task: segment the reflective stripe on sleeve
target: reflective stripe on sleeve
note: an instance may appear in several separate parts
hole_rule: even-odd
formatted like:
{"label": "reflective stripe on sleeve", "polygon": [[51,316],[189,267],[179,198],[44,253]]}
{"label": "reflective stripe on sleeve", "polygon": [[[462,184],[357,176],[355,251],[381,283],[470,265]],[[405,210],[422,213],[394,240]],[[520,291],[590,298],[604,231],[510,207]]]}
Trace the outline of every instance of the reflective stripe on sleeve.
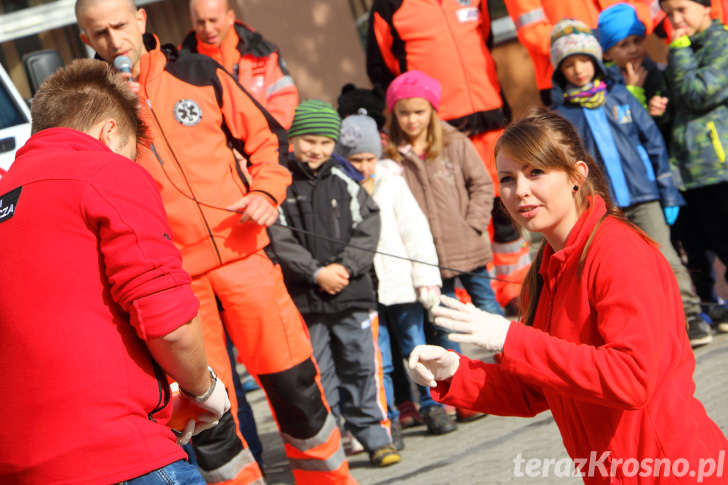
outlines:
{"label": "reflective stripe on sleeve", "polygon": [[516,29],[519,30],[528,25],[542,20],[547,19],[543,8],[537,8],[521,15],[515,20]]}

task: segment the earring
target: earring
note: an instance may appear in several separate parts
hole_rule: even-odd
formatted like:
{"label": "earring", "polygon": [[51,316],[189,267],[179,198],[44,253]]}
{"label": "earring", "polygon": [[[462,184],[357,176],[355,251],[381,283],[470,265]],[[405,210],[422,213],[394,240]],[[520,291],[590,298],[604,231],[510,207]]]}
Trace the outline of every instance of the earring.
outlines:
{"label": "earring", "polygon": [[579,190],[579,186],[578,185],[574,185],[573,187],[573,191],[576,192]]}

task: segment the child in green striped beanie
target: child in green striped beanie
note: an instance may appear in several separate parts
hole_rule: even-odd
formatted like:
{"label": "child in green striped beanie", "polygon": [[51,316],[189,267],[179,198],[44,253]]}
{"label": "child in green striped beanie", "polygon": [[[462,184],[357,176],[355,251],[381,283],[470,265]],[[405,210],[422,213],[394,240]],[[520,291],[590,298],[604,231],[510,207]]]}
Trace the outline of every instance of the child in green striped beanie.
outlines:
{"label": "child in green striped beanie", "polygon": [[331,157],[341,128],[341,120],[337,112],[332,105],[322,100],[311,99],[302,102],[297,106],[292,124],[288,132],[289,139],[293,146],[295,159],[309,166],[314,172]]}

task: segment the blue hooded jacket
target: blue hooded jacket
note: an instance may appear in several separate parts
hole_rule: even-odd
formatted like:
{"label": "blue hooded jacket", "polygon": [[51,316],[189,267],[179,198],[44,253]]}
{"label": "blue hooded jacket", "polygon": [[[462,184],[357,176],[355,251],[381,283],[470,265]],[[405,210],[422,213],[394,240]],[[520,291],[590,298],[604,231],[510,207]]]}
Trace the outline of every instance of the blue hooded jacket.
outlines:
{"label": "blue hooded jacket", "polygon": [[[602,107],[590,110],[577,104],[565,102],[562,94],[567,82],[559,70],[554,71],[552,97],[554,104],[551,109],[563,116],[574,125],[587,151],[594,159],[609,181],[610,194],[616,205],[623,207],[658,200],[663,207],[682,206],[685,202],[676,185],[674,176],[670,169],[667,149],[658,127],[636,98],[626,89],[620,72],[605,69],[601,61],[595,59],[597,75],[601,73],[607,85],[606,102]],[[605,159],[600,150],[610,153],[605,147],[604,139],[607,145],[615,148],[619,159]],[[595,112],[602,109],[604,115]]]}

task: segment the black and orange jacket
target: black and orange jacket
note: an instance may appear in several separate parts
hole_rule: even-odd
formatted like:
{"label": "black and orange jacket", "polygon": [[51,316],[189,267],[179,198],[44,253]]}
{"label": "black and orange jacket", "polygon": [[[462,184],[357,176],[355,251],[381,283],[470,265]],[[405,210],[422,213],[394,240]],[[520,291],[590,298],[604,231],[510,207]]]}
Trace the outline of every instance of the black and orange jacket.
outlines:
{"label": "black and orange jacket", "polygon": [[180,47],[181,52],[199,53],[211,57],[236,77],[239,83],[247,89],[274,117],[285,128],[290,128],[298,101],[298,91],[277,46],[263,38],[261,34],[239,21],[235,21],[234,28],[230,30],[219,46],[205,43],[192,31],[184,38]]}
{"label": "black and orange jacket", "polygon": [[[550,90],[552,86],[552,79],[553,71],[550,60],[550,38],[554,25],[564,18],[570,18],[580,20],[593,29],[597,26],[599,14],[603,10],[614,4],[623,2],[626,0],[503,0],[511,18],[515,24],[519,41],[526,48],[533,63],[537,86],[539,90]],[[648,35],[652,30],[653,23],[650,6],[653,0],[627,0],[635,9],[640,20],[645,24]]]}
{"label": "black and orange jacket", "polygon": [[[170,45],[161,46],[154,35],[145,34],[144,39],[148,52],[140,58],[139,95],[145,120],[151,127],[152,141],[150,149],[142,147],[137,158],[138,162],[151,173],[160,190],[177,246],[182,253],[184,267],[191,275],[196,276],[226,263],[243,258],[269,245],[265,228],[251,222],[239,224],[240,214],[224,210],[250,192],[260,192],[277,206],[283,201],[292,177],[283,164],[287,158],[288,141],[284,130],[224,68],[208,57],[196,54],[178,56],[176,48]],[[245,156],[250,177],[246,179],[233,154],[233,147]]]}
{"label": "black and orange jacket", "polygon": [[489,50],[490,20],[486,0],[375,0],[371,9],[367,48],[367,72],[372,82],[386,88],[397,75],[415,69],[426,73],[439,81],[443,89],[441,103],[438,112],[439,116],[462,131],[474,134],[499,129],[507,123],[507,110],[502,99],[494,61]]}

